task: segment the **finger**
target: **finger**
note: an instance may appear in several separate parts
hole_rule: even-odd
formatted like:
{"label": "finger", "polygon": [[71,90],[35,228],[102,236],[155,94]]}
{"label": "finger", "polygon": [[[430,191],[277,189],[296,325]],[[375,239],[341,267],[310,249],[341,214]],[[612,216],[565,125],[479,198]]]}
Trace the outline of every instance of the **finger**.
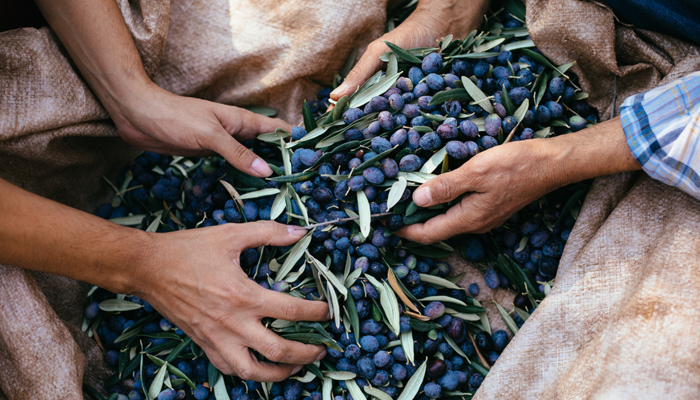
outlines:
{"label": "finger", "polygon": [[[403,228],[396,232],[396,234],[409,240],[425,244],[429,244],[448,239],[459,234],[481,230],[484,222],[476,220],[479,214],[474,207],[470,206],[475,202],[464,199],[460,202],[448,210],[445,214],[439,215],[423,223],[410,225]],[[479,194],[469,195],[476,197],[480,195]]]}
{"label": "finger", "polygon": [[227,353],[226,359],[228,364],[234,369],[236,375],[243,380],[252,380],[260,382],[276,382],[284,380],[301,369],[302,365],[284,364],[277,364],[258,361],[250,350],[244,347],[236,347]]}
{"label": "finger", "polygon": [[306,365],[322,359],[327,354],[324,346],[310,345],[284,339],[275,333],[266,329],[262,325],[257,329],[253,330],[249,338],[247,338],[249,347],[253,348],[270,361],[277,363]]}
{"label": "finger", "polygon": [[214,348],[204,343],[198,343],[202,350],[206,353],[207,357],[211,362],[222,374],[226,375],[230,375],[234,374],[234,369],[226,361],[222,355],[217,352]]}
{"label": "finger", "polygon": [[240,143],[226,132],[220,134],[212,135],[209,139],[207,147],[219,154],[240,171],[244,172],[257,177],[266,177],[272,174],[272,170],[266,162]]}
{"label": "finger", "polygon": [[274,132],[277,128],[281,128],[289,132],[293,128],[290,124],[280,119],[267,117],[238,107],[221,105],[215,112],[225,130],[240,140],[248,140],[256,138],[260,133]]}
{"label": "finger", "polygon": [[[309,231],[294,225],[286,225],[270,221],[257,221],[249,223],[233,225],[237,228],[235,244],[242,249],[255,248],[261,246],[286,246],[295,243]],[[245,230],[242,236],[240,230]]]}
{"label": "finger", "polygon": [[349,96],[381,67],[383,63],[378,57],[390,49],[382,42],[379,39],[373,42],[368,46],[366,51],[357,63],[349,73],[342,84],[332,91],[330,97],[334,100],[338,100],[344,96]]}
{"label": "finger", "polygon": [[290,321],[325,321],[331,318],[327,302],[306,300],[301,299],[273,291],[260,288],[263,292],[261,295],[263,300],[259,303],[259,317],[268,317]]}
{"label": "finger", "polygon": [[442,174],[421,185],[418,189],[414,191],[412,198],[416,205],[423,207],[427,207],[448,202],[473,189],[474,183],[468,170],[468,164],[464,164],[461,168],[451,172]]}

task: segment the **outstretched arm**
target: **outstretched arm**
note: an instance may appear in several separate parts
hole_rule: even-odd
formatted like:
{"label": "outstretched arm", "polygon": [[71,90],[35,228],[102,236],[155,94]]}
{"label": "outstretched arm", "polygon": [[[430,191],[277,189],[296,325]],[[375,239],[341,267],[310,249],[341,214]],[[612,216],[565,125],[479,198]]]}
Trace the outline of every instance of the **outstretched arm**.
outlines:
{"label": "outstretched arm", "polygon": [[137,147],[155,152],[191,156],[218,153],[239,169],[258,177],[269,176],[272,172],[268,165],[243,146],[237,141],[251,139],[260,133],[273,131],[278,127],[287,129],[291,128],[286,122],[261,116],[240,108],[215,103],[199,99],[177,96],[155,85],[146,74],[137,50],[115,1],[111,0],[36,0],[40,10],[65,47],[86,81],[114,121],[122,138]]}
{"label": "outstretched arm", "polygon": [[[268,221],[244,224],[234,224],[169,233],[149,233],[121,226],[30,193],[0,179],[0,263],[66,276],[100,286],[113,292],[133,294],[145,299],[203,348],[214,365],[225,374],[236,374],[242,378],[268,382],[282,380],[305,365],[325,356],[325,348],[285,340],[265,328],[260,322],[263,316],[293,321],[322,321],[328,319],[328,305],[323,302],[303,300],[262,288],[249,278],[239,265],[239,257],[243,250],[264,245],[286,246],[295,242],[305,234],[305,230]],[[257,350],[267,358],[280,364],[259,362],[248,348]]]}
{"label": "outstretched arm", "polygon": [[439,175],[417,189],[413,195],[414,202],[422,208],[451,201],[465,195],[447,213],[431,219],[424,223],[404,227],[398,234],[412,240],[424,243],[436,242],[463,233],[482,233],[500,225],[518,210],[547,193],[568,184],[599,176],[641,169],[627,146],[625,135],[619,117],[580,131],[552,138],[523,140],[495,147],[478,154],[455,171]]}

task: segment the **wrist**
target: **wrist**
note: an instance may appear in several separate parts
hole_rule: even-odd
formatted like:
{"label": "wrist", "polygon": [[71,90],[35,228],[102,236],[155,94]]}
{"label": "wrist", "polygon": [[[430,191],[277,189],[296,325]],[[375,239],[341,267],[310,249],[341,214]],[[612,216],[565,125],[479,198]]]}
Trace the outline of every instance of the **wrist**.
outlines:
{"label": "wrist", "polygon": [[639,170],[640,166],[632,156],[627,145],[625,136],[618,117],[598,124],[584,130],[546,139],[535,139],[541,149],[540,155],[542,162],[552,173],[553,182],[559,187],[584,180],[616,173]]}
{"label": "wrist", "polygon": [[[96,268],[98,275],[92,280],[95,284],[116,293],[140,295],[148,285],[147,280],[149,276],[155,276],[152,271],[153,247],[153,234],[130,228],[119,227],[120,232],[114,242],[116,245],[112,250],[101,251],[100,258],[111,261],[109,267],[103,270]],[[115,252],[111,256],[109,252]]]}

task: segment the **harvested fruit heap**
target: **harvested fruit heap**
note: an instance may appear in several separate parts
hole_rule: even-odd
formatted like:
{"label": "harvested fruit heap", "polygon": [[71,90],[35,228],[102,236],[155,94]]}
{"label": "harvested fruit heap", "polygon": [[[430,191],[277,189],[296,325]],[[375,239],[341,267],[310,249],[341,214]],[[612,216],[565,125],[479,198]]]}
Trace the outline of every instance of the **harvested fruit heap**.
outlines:
{"label": "harvested fruit heap", "polygon": [[[423,210],[410,201],[413,189],[440,173],[453,170],[481,151],[503,143],[577,131],[597,119],[584,100],[586,96],[565,73],[571,65],[554,66],[537,52],[516,14],[504,12],[487,17],[487,32],[472,32],[465,40],[442,39],[438,48],[402,49],[390,43],[392,51],[383,55],[388,70],[375,74],[352,97],[340,99],[333,110],[321,113],[304,103],[304,127],[265,134],[247,145],[270,163],[276,175],[264,181],[242,173],[218,157],[196,160],[145,153],[119,175],[113,203],[99,206],[96,215],[155,233],[260,220],[310,226],[309,233],[294,246],[248,249],[241,255],[240,266],[263,287],[297,297],[329,302],[333,320],[325,323],[297,323],[280,320],[263,320],[264,324],[287,339],[327,346],[328,356],[281,383],[261,383],[220,375],[200,348],[143,300],[93,287],[83,326],[107,351],[106,360],[116,373],[105,383],[112,398],[273,400],[460,398],[471,396],[509,341],[504,330],[492,332],[475,284],[466,291],[456,284],[461,277],[450,275],[450,265],[435,260],[449,255],[453,248],[445,243],[423,245],[403,241],[392,233],[405,225],[420,222],[447,210],[449,203]],[[485,279],[488,287],[511,287],[517,291],[512,316],[499,304],[495,305],[513,335],[553,284],[559,259],[587,187],[578,184],[553,193],[525,208],[491,233],[453,238],[463,256],[486,269]]]}

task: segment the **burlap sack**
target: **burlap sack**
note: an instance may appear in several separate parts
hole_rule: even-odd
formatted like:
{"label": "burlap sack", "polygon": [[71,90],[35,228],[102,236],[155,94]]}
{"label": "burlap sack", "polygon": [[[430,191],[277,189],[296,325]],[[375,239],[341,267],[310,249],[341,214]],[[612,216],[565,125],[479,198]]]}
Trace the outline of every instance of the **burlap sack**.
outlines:
{"label": "burlap sack", "polygon": [[[612,399],[697,399],[700,395],[700,343],[693,333],[699,328],[700,313],[695,306],[700,290],[700,202],[681,191],[662,184],[639,172],[597,178],[586,200],[562,257],[554,288],[533,314],[501,356],[474,399],[576,399],[589,398]],[[637,30],[617,24],[610,10],[593,3],[575,0],[527,0],[527,20],[531,36],[539,49],[558,64],[576,61],[575,73],[580,77],[582,87],[591,94],[591,102],[606,120],[628,95],[647,90],[700,69],[700,51],[687,43],[651,32]]]}
{"label": "burlap sack", "polygon": [[[161,86],[175,93],[241,106],[266,105],[276,108],[281,117],[293,122],[300,120],[299,106],[304,99],[313,99],[319,87],[313,81],[331,82],[333,72],[340,70],[353,47],[362,47],[383,33],[387,1],[308,0],[278,1],[238,0],[192,1],[118,0],[119,6],[149,75]],[[106,197],[108,188],[101,176],[113,177],[119,167],[128,163],[137,153],[120,139],[108,116],[85,83],[50,28],[25,28],[0,33],[0,177],[33,192],[77,208],[90,211]],[[14,399],[74,399],[82,397],[82,381],[102,391],[102,381],[111,374],[104,365],[101,350],[80,329],[87,285],[48,274],[33,274],[13,266],[0,266],[0,386],[7,397]]]}

